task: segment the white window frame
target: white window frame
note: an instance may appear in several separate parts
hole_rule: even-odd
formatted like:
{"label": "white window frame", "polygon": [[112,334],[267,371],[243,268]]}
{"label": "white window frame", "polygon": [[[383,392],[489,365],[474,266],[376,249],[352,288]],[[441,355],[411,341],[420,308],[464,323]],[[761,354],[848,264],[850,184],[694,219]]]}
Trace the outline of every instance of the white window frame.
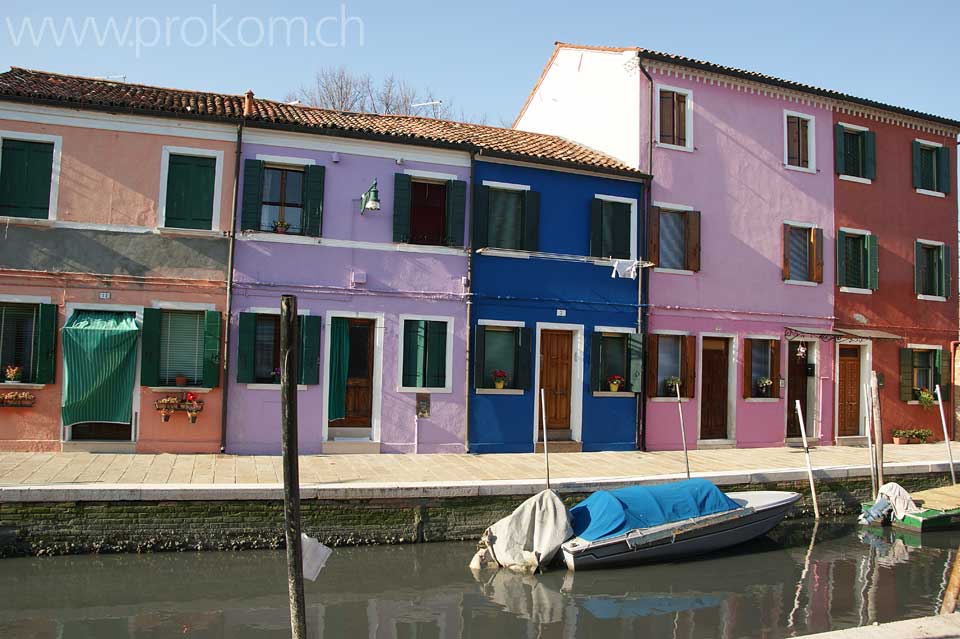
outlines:
{"label": "white window frame", "polygon": [[[943,258],[944,242],[940,241],[928,240],[919,238],[915,241],[921,245],[939,248],[941,252],[941,261]],[[917,295],[918,300],[924,301],[947,302],[947,296],[934,295],[919,293]],[[914,264],[915,272],[919,265]]]}
{"label": "white window frame", "polygon": [[[512,388],[504,388],[502,389],[478,387],[476,379],[474,379],[472,391],[478,395],[522,395],[526,392],[524,389]],[[480,319],[476,322],[478,326],[490,326],[513,330],[522,329],[526,325],[524,321],[506,320],[496,320]],[[485,181],[483,185],[488,185]]]}
{"label": "white window frame", "polygon": [[497,181],[483,180],[482,185],[495,189],[517,191],[527,191],[531,190],[530,185],[518,184]]}
{"label": "white window frame", "polygon": [[[783,223],[793,229],[817,229],[816,224],[808,222],[799,222],[787,220]],[[811,280],[800,280],[792,278],[788,280],[784,280],[784,284],[798,286],[811,286],[815,287],[819,285],[818,282]],[[816,257],[808,254],[808,273],[810,269],[810,260]]]}
{"label": "white window frame", "polygon": [[[433,394],[452,393],[453,359],[454,316],[442,316],[411,314],[400,314],[398,321],[397,393],[429,393]],[[440,321],[446,322],[445,383],[443,387],[406,387],[402,385],[403,375],[404,353],[403,347],[405,322],[409,320]]]}
{"label": "white window frame", "polygon": [[[783,380],[782,371],[780,378],[776,379],[769,377],[772,372],[773,356],[772,349],[768,343],[768,376],[774,384],[773,388],[777,389],[778,397],[753,397],[753,369],[751,360],[751,397],[744,398],[744,403],[775,403],[786,400],[779,396],[782,391],[780,384],[782,378]],[[784,337],[776,335],[771,335],[745,334],[743,340],[752,340],[764,342],[776,341],[782,342]],[[751,356],[752,354],[752,345],[751,347]]]}
{"label": "white window frame", "polygon": [[[816,131],[815,127],[816,121],[815,115],[784,109],[783,114],[783,165],[786,169],[813,174],[817,174],[816,149]],[[788,163],[789,156],[788,149],[788,116],[798,117],[807,121],[808,125],[807,140],[808,143],[809,167],[793,166]]]}
{"label": "white window frame", "polygon": [[[839,286],[839,292],[846,293],[867,295],[871,295],[875,292],[871,289],[867,288]],[[841,227],[839,230],[849,235],[858,235],[868,237],[872,235],[872,232],[868,230],[845,227]],[[839,284],[839,274],[837,278]]]}
{"label": "white window frame", "polygon": [[[238,313],[248,313],[268,315],[281,315],[280,307],[251,307],[249,308],[236,311]],[[245,385],[248,390],[266,390],[279,391],[280,387],[279,383],[255,383],[246,383]],[[297,315],[311,315],[310,309],[302,308],[297,308]],[[308,385],[297,384],[297,391],[303,391],[308,389]]]}
{"label": "white window frame", "polygon": [[[48,296],[24,296],[6,295],[0,294],[0,304],[20,304],[36,306],[39,313],[39,305],[44,304],[50,304],[52,299]],[[0,391],[11,389],[32,390],[36,390],[45,388],[46,384],[26,383],[22,382],[16,383],[11,383],[0,380]],[[39,330],[36,326],[34,330]],[[0,366],[4,366],[1,362]]]}
{"label": "white window frame", "polygon": [[312,158],[308,158],[293,156],[284,156],[268,154],[256,154],[255,159],[269,165],[281,167],[303,167],[316,165],[316,160]]}
{"label": "white window frame", "polygon": [[[691,335],[689,331],[663,329],[647,331],[649,335],[665,336],[682,338]],[[677,403],[677,397],[650,397],[648,401],[656,403]],[[683,341],[679,343],[678,357],[679,355],[678,370],[682,372],[683,354]],[[681,397],[679,402],[684,403],[691,401],[686,397]],[[658,351],[655,356],[659,359],[659,342],[658,345]],[[658,381],[658,389],[659,387],[659,379]]]}
{"label": "white window frame", "polygon": [[[940,345],[936,345],[916,343],[908,343],[906,347],[911,351],[924,351],[929,352],[942,351],[943,347]],[[911,353],[911,382],[913,382],[914,368],[912,352]],[[914,399],[907,402],[908,405],[919,405],[920,401]],[[931,383],[934,369],[932,360],[930,369],[931,373]],[[936,392],[932,389],[930,389],[932,394]]]}
{"label": "white window frame", "polygon": [[[30,142],[44,142],[53,144],[53,154],[51,172],[51,179],[47,220],[52,221],[57,220],[62,153],[62,136],[38,133],[4,130],[0,130],[0,155],[2,155],[2,143],[4,139],[18,140]],[[30,218],[22,218],[14,216],[0,216],[0,221],[7,221],[14,222],[22,220],[26,222],[36,222],[42,220]]]}
{"label": "white window frame", "polygon": [[638,212],[638,200],[634,198],[602,194],[594,194],[594,198],[603,201],[618,203],[629,204],[631,220],[630,227],[630,260],[637,261]]}
{"label": "white window frame", "polygon": [[[166,229],[166,210],[167,188],[170,155],[179,155],[211,158],[215,158],[215,176],[212,212],[211,231],[216,231],[220,228],[222,189],[222,182],[224,158],[223,150],[219,150],[191,147],[169,146],[165,145],[162,149],[162,153],[160,177],[160,189],[158,199],[158,210],[157,229]],[[190,230],[174,227],[168,227],[174,230]]]}
{"label": "white window frame", "polygon": [[[695,150],[693,139],[693,110],[694,106],[693,95],[693,91],[689,89],[657,83],[655,86],[655,129],[654,133],[657,147],[662,148],[690,152]],[[686,142],[685,146],[664,143],[660,141],[660,95],[662,91],[669,91],[684,95],[686,99],[685,120]]]}
{"label": "white window frame", "polygon": [[[873,184],[871,179],[858,176],[854,176],[843,173],[838,173],[838,179],[851,182],[863,184]],[[843,122],[837,122],[841,127],[852,132],[861,133],[869,132],[871,130],[867,127]]]}
{"label": "white window frame", "polygon": [[[154,300],[151,304],[152,308],[164,311],[189,311],[196,312],[215,311],[217,306],[213,303],[193,302],[165,301],[163,300]],[[187,391],[201,393],[209,393],[212,389],[199,385],[186,387],[164,386],[149,387],[151,391],[158,392],[182,392]]]}
{"label": "white window frame", "polygon": [[[943,144],[936,142],[918,138],[917,137],[914,141],[918,143],[923,147],[930,149],[936,149],[943,148]],[[941,198],[945,198],[946,194],[940,191],[933,191],[921,188],[915,188],[916,193],[923,195]],[[939,172],[939,167],[938,165],[939,159],[935,153],[934,155],[934,173],[936,177]],[[939,183],[937,186],[940,187]]]}

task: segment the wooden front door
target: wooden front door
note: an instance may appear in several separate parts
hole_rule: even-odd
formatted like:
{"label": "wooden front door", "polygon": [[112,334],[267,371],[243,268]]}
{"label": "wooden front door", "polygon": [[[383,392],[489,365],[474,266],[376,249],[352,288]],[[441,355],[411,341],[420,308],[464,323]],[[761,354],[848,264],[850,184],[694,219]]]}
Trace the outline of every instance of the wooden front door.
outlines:
{"label": "wooden front door", "polygon": [[[804,415],[804,420],[809,425],[812,416],[807,415],[808,380],[807,371],[809,348],[803,342],[789,342],[787,373],[787,385],[788,389],[787,396],[787,437],[801,437],[799,421],[796,411],[796,403],[799,399]],[[802,344],[806,350],[802,357],[797,355]]]}
{"label": "wooden front door", "polygon": [[352,319],[348,321],[349,339],[349,354],[346,392],[345,415],[342,426],[367,427],[371,426],[372,400],[372,386],[375,322],[369,319]]}
{"label": "wooden front door", "polygon": [[726,439],[728,435],[728,401],[729,381],[728,376],[729,368],[728,339],[722,338],[704,337],[702,349],[702,385],[700,439]]}
{"label": "wooden front door", "polygon": [[573,332],[570,331],[552,330],[542,330],[540,337],[540,388],[544,390],[545,398],[545,413],[548,429],[570,429]]}
{"label": "wooden front door", "polygon": [[860,434],[859,422],[860,404],[860,355],[858,347],[841,347],[839,361],[838,398],[838,432],[840,436],[856,436]]}

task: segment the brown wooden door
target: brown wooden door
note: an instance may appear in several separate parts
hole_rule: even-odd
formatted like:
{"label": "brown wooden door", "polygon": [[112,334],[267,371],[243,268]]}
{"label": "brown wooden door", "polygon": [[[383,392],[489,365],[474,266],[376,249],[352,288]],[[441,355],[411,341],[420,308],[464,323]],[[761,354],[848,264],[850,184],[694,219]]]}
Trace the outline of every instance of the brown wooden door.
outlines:
{"label": "brown wooden door", "polygon": [[573,333],[569,331],[543,330],[540,337],[540,388],[545,391],[545,413],[548,429],[570,429],[572,356]]}
{"label": "brown wooden door", "polygon": [[371,426],[372,400],[372,384],[375,324],[373,320],[363,319],[352,319],[348,321],[349,339],[349,354],[346,393],[345,418],[339,425],[355,427],[367,427]]}
{"label": "brown wooden door", "polygon": [[728,435],[728,392],[729,388],[728,371],[728,340],[724,338],[716,338],[704,337],[703,341],[702,354],[702,383],[700,439],[726,439]]}
{"label": "brown wooden door", "polygon": [[838,390],[838,435],[843,436],[856,436],[860,434],[859,423],[860,401],[860,360],[858,347],[840,347]]}
{"label": "brown wooden door", "polygon": [[804,411],[804,420],[809,424],[812,417],[806,414],[807,406],[808,381],[807,370],[809,349],[799,358],[797,354],[802,342],[789,342],[787,370],[787,428],[786,437],[801,437],[799,421],[796,411],[796,401],[799,400]]}

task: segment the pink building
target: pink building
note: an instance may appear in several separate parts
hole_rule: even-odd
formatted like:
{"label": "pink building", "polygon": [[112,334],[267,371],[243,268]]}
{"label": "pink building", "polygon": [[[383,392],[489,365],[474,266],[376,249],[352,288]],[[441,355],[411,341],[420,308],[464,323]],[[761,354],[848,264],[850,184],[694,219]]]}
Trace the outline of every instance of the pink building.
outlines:
{"label": "pink building", "polygon": [[681,447],[675,392],[678,386],[689,446],[776,446],[800,435],[793,407],[800,400],[809,436],[823,443],[833,442],[833,345],[825,342],[832,334],[834,298],[834,220],[831,107],[827,100],[793,88],[762,83],[714,66],[634,48],[601,48],[559,44],[516,122],[517,128],[559,134],[608,153],[654,176],[647,208],[647,256],[657,267],[648,270],[645,446],[651,450]]}

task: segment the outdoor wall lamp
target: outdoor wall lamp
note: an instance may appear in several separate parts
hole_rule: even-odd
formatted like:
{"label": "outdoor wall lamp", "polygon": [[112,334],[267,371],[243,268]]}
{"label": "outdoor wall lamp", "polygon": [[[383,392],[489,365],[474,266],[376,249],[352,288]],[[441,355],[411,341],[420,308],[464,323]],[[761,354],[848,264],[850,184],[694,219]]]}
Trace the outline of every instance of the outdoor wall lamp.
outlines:
{"label": "outdoor wall lamp", "polygon": [[366,211],[376,211],[380,210],[380,201],[378,188],[376,178],[373,183],[362,196],[361,201],[361,216]]}

